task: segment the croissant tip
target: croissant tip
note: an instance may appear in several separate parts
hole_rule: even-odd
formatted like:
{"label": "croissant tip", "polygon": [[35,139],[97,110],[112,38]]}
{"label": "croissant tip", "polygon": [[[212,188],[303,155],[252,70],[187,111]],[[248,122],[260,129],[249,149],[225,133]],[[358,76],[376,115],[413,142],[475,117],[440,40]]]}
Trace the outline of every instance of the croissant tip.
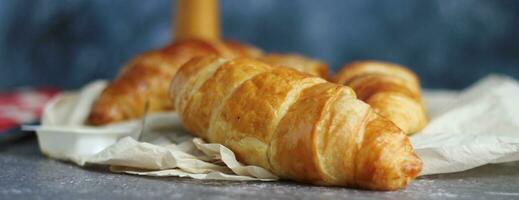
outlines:
{"label": "croissant tip", "polygon": [[403,172],[409,176],[415,178],[421,172],[422,168],[422,162],[418,160],[419,161],[412,161],[407,163],[403,165]]}
{"label": "croissant tip", "polygon": [[116,119],[111,116],[106,114],[107,113],[91,112],[87,118],[86,123],[87,125],[98,126],[104,125],[117,121]]}
{"label": "croissant tip", "polygon": [[103,119],[102,115],[97,114],[93,113],[91,113],[88,117],[86,121],[86,124],[89,125],[97,126],[108,123]]}

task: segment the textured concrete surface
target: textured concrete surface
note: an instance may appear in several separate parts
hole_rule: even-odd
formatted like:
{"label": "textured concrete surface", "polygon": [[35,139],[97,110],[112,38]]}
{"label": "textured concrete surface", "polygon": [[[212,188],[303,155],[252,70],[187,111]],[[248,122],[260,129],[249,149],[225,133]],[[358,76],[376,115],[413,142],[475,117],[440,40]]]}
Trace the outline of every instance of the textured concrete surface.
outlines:
{"label": "textured concrete surface", "polygon": [[485,166],[461,173],[421,177],[404,190],[393,192],[377,192],[340,188],[333,188],[305,185],[289,182],[240,182],[218,181],[204,181],[182,178],[163,178],[136,176],[111,173],[101,167],[84,169],[68,163],[47,159],[39,152],[36,139],[32,136],[18,141],[0,145],[0,199],[154,199],[159,198],[166,199],[344,199],[480,199],[519,199],[519,162]]}

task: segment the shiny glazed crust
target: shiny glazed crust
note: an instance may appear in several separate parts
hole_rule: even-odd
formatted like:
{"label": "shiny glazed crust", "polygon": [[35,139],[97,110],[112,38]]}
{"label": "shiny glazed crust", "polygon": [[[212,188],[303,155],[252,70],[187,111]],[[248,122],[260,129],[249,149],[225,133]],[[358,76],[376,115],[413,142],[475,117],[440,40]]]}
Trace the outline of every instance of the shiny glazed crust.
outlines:
{"label": "shiny glazed crust", "polygon": [[352,87],[358,96],[359,99],[364,101],[373,107],[375,111],[392,121],[406,133],[409,134],[415,133],[422,129],[427,123],[427,118],[420,92],[420,85],[417,76],[411,71],[402,66],[394,64],[374,61],[359,61],[344,66],[333,78],[334,82]]}
{"label": "shiny glazed crust", "polygon": [[294,54],[286,54],[272,53],[259,57],[258,59],[269,64],[273,66],[277,66],[288,67],[296,70],[302,72],[315,76],[317,76],[326,79],[328,78],[328,69],[326,64],[320,61],[304,57],[300,55]]}
{"label": "shiny glazed crust", "polygon": [[372,110],[369,105],[357,99],[351,88],[328,82],[323,79],[286,68],[272,67],[266,64],[250,58],[226,59],[213,56],[195,58],[183,65],[173,80],[170,93],[176,108],[185,127],[192,133],[210,142],[221,143],[232,150],[240,161],[248,164],[261,166],[286,179],[322,185],[354,187],[377,190],[394,190],[404,187],[418,175],[421,169],[422,163],[413,150],[406,135],[390,121],[381,117]]}
{"label": "shiny glazed crust", "polygon": [[148,100],[148,112],[156,112],[172,110],[173,106],[168,96],[168,89],[172,79],[180,66],[195,56],[218,55],[229,58],[247,56],[250,54],[256,55],[259,51],[249,46],[233,42],[229,44],[215,41],[189,40],[182,41],[173,43],[164,48],[143,53],[135,57],[126,64],[121,70],[117,78],[109,84],[95,102],[87,119],[86,123],[92,125],[102,125],[142,117],[145,111],[145,105]]}

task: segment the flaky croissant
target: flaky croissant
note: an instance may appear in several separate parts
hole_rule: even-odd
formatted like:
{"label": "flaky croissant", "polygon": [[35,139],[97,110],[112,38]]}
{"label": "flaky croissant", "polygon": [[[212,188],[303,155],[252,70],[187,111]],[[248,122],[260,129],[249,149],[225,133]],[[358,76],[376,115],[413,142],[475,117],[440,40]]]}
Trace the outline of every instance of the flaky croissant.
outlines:
{"label": "flaky croissant", "polygon": [[406,135],[390,121],[381,117],[372,110],[369,105],[357,99],[352,89],[348,87],[328,82],[323,79],[286,68],[274,67],[254,59],[244,58],[229,60],[213,56],[195,58],[183,65],[172,81],[170,94],[184,126],[189,132],[210,142],[220,143],[233,150],[239,160],[244,163],[264,167],[282,178],[322,185],[345,186],[379,190],[393,190],[404,187],[417,176],[421,169],[422,163],[415,153]]}
{"label": "flaky croissant", "polygon": [[269,64],[273,66],[289,67],[298,71],[306,73],[312,75],[321,77],[327,79],[328,77],[328,69],[325,63],[318,60],[308,58],[300,55],[294,54],[289,54],[271,53],[257,58],[261,61]]}
{"label": "flaky croissant", "polygon": [[233,42],[206,41],[200,40],[184,40],[173,43],[165,48],[147,52],[137,56],[127,63],[125,67],[121,70],[117,78],[106,87],[95,102],[87,119],[87,124],[94,125],[102,125],[125,120],[142,117],[145,112],[146,102],[148,102],[148,112],[154,112],[165,111],[173,109],[173,105],[168,98],[168,90],[171,80],[180,66],[192,58],[197,56],[210,55],[217,55],[228,57],[257,56],[261,55],[261,51],[249,46]]}
{"label": "flaky croissant", "polygon": [[363,100],[374,108],[378,113],[392,121],[406,133],[411,134],[421,130],[427,123],[427,118],[420,91],[420,85],[417,76],[411,71],[402,66],[394,64],[374,61],[359,61],[344,66],[333,78],[334,82],[352,87],[359,99]]}

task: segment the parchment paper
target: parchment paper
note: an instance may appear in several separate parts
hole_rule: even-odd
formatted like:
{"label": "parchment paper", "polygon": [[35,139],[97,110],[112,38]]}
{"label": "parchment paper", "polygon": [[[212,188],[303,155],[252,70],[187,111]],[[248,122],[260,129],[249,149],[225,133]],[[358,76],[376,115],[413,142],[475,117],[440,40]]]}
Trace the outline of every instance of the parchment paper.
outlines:
{"label": "parchment paper", "polygon": [[[424,161],[424,168],[421,175],[458,172],[486,164],[519,160],[519,82],[505,76],[492,75],[485,78],[462,92],[435,90],[424,90],[424,97],[429,113],[430,123],[424,130],[410,137],[412,144],[420,158]],[[176,176],[200,179],[240,180],[257,180],[270,181],[278,179],[275,175],[260,167],[244,165],[237,161],[233,152],[222,145],[206,143],[201,139],[192,137],[182,129],[178,116],[173,112],[147,114],[142,135],[138,138],[126,137],[98,153],[89,156],[67,155],[64,159],[74,162],[79,165],[94,164],[109,165],[112,171],[151,176]],[[67,92],[55,98],[63,103],[48,105],[45,109],[41,127],[59,127],[66,130],[93,128],[82,125],[93,101],[106,84],[103,80],[85,86],[80,92]],[[141,131],[141,119],[101,128],[102,129],[135,127],[133,131]],[[63,159],[63,154],[58,157]]]}

